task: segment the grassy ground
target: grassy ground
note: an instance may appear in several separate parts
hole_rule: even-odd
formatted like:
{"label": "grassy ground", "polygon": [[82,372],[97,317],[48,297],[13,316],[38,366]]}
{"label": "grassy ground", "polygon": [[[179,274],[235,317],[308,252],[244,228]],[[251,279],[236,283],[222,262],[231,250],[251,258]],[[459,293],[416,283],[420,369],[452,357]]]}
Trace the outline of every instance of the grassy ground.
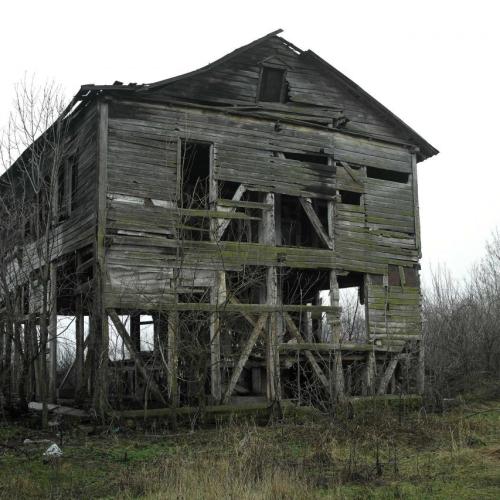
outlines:
{"label": "grassy ground", "polygon": [[369,406],[356,410],[356,414],[339,414],[334,418],[291,418],[265,426],[257,426],[251,422],[225,423],[210,429],[169,431],[159,422],[148,428],[137,429],[117,424],[105,429],[97,429],[67,426],[63,433],[63,458],[53,463],[43,463],[42,454],[49,444],[22,444],[24,439],[60,438],[26,426],[0,423],[0,498],[180,498],[184,499],[213,498],[354,498],[407,498],[500,499],[500,400],[466,405],[441,415],[404,411],[374,410]]}

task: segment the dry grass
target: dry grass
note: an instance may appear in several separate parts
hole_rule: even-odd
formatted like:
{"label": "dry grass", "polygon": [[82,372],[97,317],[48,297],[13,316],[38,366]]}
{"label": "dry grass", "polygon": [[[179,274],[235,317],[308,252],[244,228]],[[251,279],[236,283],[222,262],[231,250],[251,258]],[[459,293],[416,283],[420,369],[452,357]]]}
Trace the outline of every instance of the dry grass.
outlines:
{"label": "dry grass", "polygon": [[0,428],[0,444],[5,443],[10,448],[0,448],[0,498],[139,498],[212,499],[398,498],[500,498],[500,412],[493,410],[500,406],[497,402],[471,409],[456,409],[447,415],[427,415],[423,413],[396,413],[368,410],[351,418],[337,414],[335,420],[326,418],[319,421],[287,421],[259,427],[252,423],[228,424],[217,428],[171,433],[155,424],[153,437],[148,429],[132,431],[122,428],[95,437],[82,435],[81,431],[68,432],[63,448],[66,456],[59,463],[52,465],[42,463],[41,448],[18,449],[24,437],[37,437],[35,431],[13,426]]}

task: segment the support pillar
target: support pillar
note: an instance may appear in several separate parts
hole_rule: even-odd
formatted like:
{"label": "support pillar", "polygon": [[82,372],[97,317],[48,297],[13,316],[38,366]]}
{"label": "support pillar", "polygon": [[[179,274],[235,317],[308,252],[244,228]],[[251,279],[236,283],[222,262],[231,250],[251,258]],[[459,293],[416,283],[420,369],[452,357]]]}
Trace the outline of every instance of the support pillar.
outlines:
{"label": "support pillar", "polygon": [[[218,311],[211,313],[210,328],[210,345],[211,367],[211,393],[212,397],[215,402],[220,402],[222,397],[221,374],[221,346],[220,333],[221,323]],[[211,290],[210,300],[212,305],[221,306],[226,302],[227,295],[226,286],[226,277],[224,271],[216,271],[216,278],[215,283]]]}
{"label": "support pillar", "polygon": [[[267,396],[270,401],[281,401],[280,367],[278,344],[279,340],[278,323],[278,312],[274,311],[269,314],[267,333],[266,350],[267,392]],[[274,193],[267,193],[264,197],[264,202],[273,208],[263,211],[262,220],[260,230],[260,241],[267,245],[276,246],[275,201],[275,197]],[[280,295],[278,289],[278,276],[276,266],[271,266],[267,268],[266,279],[266,304],[277,307],[279,306],[278,299]]]}
{"label": "support pillar", "polygon": [[56,265],[52,263],[50,267],[49,298],[49,340],[49,391],[48,398],[51,403],[57,403],[57,269]]}
{"label": "support pillar", "polygon": [[84,386],[84,320],[82,300],[82,296],[78,295],[76,299],[75,335],[75,400],[81,401],[82,397],[82,393]]}
{"label": "support pillar", "polygon": [[[178,336],[179,314],[177,311],[171,311],[168,316],[167,345],[168,388],[168,395],[170,404],[173,408],[177,407],[179,402],[178,385],[178,346],[177,348]],[[176,297],[176,304],[178,300]]]}

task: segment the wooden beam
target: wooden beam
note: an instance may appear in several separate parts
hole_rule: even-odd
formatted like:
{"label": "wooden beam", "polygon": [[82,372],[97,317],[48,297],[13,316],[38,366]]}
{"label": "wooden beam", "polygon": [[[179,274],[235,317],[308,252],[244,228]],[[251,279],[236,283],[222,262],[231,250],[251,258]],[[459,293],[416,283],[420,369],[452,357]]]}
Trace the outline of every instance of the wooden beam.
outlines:
{"label": "wooden beam", "polygon": [[376,370],[376,362],[375,351],[373,350],[367,353],[367,358],[365,368],[365,379],[363,395],[369,396],[374,395],[375,386]]}
{"label": "wooden beam", "polygon": [[87,343],[85,339],[84,330],[83,299],[81,295],[76,296],[75,336],[75,359],[65,378],[61,383],[59,390],[63,387],[64,383],[72,368],[75,367],[75,399],[79,401],[81,395],[84,383],[84,351]]}
{"label": "wooden beam", "polygon": [[[306,350],[318,352],[334,352],[338,350],[347,353],[351,352],[356,353],[364,353],[373,351],[378,352],[393,352],[397,353],[401,352],[402,348],[401,346],[378,346],[367,343],[357,344],[352,342],[338,343],[299,342],[301,343],[281,343],[278,348],[282,351],[304,351]],[[365,359],[366,355],[361,359]]]}
{"label": "wooden beam", "polygon": [[299,197],[299,200],[308,218],[316,232],[318,236],[321,240],[329,249],[333,250],[334,246],[333,242],[325,230],[322,223],[318,217],[312,206],[312,202],[310,198]]}
{"label": "wooden beam", "polygon": [[168,394],[171,406],[175,409],[178,405],[179,400],[178,389],[178,348],[177,344],[179,321],[179,315],[177,311],[172,311],[168,313],[167,340],[167,364],[168,374],[167,378],[168,384]]}
{"label": "wooden beam", "polygon": [[57,402],[57,321],[57,268],[55,264],[51,263],[50,266],[50,273],[49,292],[50,296],[49,305],[49,385],[49,400],[52,404]]}
{"label": "wooden beam", "polygon": [[[211,394],[215,402],[220,402],[222,396],[221,377],[221,344],[220,335],[221,323],[219,313],[217,310],[211,314],[210,327],[210,344],[211,366]],[[226,286],[226,277],[224,271],[216,271],[216,278],[214,286],[211,287],[210,303],[218,308],[224,305],[227,297]]]}
{"label": "wooden beam", "polygon": [[[88,344],[89,336],[82,343],[81,348],[77,346],[77,352],[74,360],[67,371],[62,380],[59,386],[58,390],[61,391],[65,385],[72,373],[76,370],[76,380],[75,395],[82,388],[85,380],[84,376],[85,370],[84,351]],[[79,325],[76,325],[75,329],[76,331],[78,344],[80,342],[78,339],[80,327]],[[78,374],[79,366],[81,363],[81,375]],[[83,324],[83,321],[79,322]],[[83,331],[83,328],[80,329]]]}
{"label": "wooden beam", "polygon": [[[217,226],[215,234],[216,235],[215,240],[220,241],[229,224],[232,219],[217,219]],[[246,190],[246,187],[242,184],[240,184],[237,189],[231,201],[234,202],[239,202]],[[236,207],[232,207],[226,210],[225,207],[217,207],[217,211],[226,211],[230,213],[236,212]]]}
{"label": "wooden beam", "polygon": [[107,311],[118,333],[123,340],[131,356],[134,360],[139,371],[142,375],[146,383],[150,385],[153,393],[159,398],[162,403],[167,404],[159,388],[153,378],[149,376],[148,371],[144,364],[140,355],[137,351],[133,342],[118,315],[114,309],[110,309]]}
{"label": "wooden beam", "polygon": [[340,161],[340,164],[344,167],[346,171],[353,180],[353,181],[362,186],[363,182],[358,178],[358,176],[352,168],[348,163],[344,161]]}
{"label": "wooden beam", "polygon": [[380,380],[379,385],[377,391],[377,395],[383,395],[387,392],[387,388],[389,383],[390,382],[399,361],[404,355],[400,354],[393,357],[389,363],[385,371]]}
{"label": "wooden beam", "polygon": [[[223,311],[230,313],[237,312],[243,314],[260,314],[265,312],[269,313],[276,312],[292,312],[303,313],[310,312],[313,318],[318,318],[322,317],[323,313],[339,313],[340,308],[336,307],[326,306],[287,304],[283,305],[279,304],[246,304],[233,302],[231,298],[231,303],[224,304]],[[172,311],[197,311],[214,312],[222,310],[220,305],[205,303],[192,302],[194,303],[169,303],[166,307]]]}
{"label": "wooden beam", "polygon": [[230,381],[223,398],[223,404],[227,404],[232,394],[240,376],[252,350],[260,334],[264,328],[269,314],[262,314],[259,318],[243,348],[241,355],[233,371]]}
{"label": "wooden beam", "polygon": [[[304,352],[315,373],[317,377],[328,392],[330,391],[330,385],[327,378],[319,365],[316,360],[313,353],[309,350],[305,349]],[[285,313],[284,315],[285,321],[289,331],[295,338],[299,344],[303,343],[303,338],[289,314]]]}

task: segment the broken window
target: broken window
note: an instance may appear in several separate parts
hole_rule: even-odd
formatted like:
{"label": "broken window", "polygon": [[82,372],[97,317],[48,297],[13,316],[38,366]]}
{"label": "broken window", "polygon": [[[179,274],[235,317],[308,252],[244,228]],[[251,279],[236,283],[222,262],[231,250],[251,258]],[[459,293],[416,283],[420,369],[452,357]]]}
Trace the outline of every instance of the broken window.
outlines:
{"label": "broken window", "polygon": [[340,190],[339,193],[341,198],[340,202],[344,204],[346,204],[357,205],[357,206],[361,205],[361,193],[353,192],[352,191]]}
{"label": "broken window", "polygon": [[[297,246],[317,248],[328,248],[324,241],[320,237],[304,208],[301,204],[299,198],[286,195],[281,195],[281,203],[280,207],[281,221],[281,245],[286,246]],[[324,234],[328,233],[327,201],[320,199],[312,199],[310,203],[313,210],[316,215],[318,220],[316,225],[322,226]]]}
{"label": "broken window", "polygon": [[328,156],[319,154],[309,153],[300,153],[284,152],[280,154],[282,154],[284,158],[304,162],[311,163],[315,163],[319,164],[328,165]]}
{"label": "broken window", "polygon": [[183,140],[181,150],[181,208],[204,209],[208,209],[209,203],[208,197],[209,191],[210,159],[210,153],[211,145],[207,143],[195,142]]}
{"label": "broken window", "polygon": [[286,98],[285,69],[263,66],[261,74],[259,92],[259,101],[268,102],[285,102]]}
{"label": "broken window", "polygon": [[389,170],[372,167],[367,167],[367,177],[377,179],[384,180],[401,183],[405,184],[408,183],[409,177],[409,173],[400,172]]}
{"label": "broken window", "polygon": [[[181,144],[181,155],[179,167],[180,184],[179,205],[181,208],[193,210],[209,210],[209,186],[211,155],[211,144],[206,143],[183,140]],[[209,217],[203,217],[203,215],[193,215],[189,214],[182,217],[180,223],[183,233],[183,239],[198,241],[209,239]]]}

